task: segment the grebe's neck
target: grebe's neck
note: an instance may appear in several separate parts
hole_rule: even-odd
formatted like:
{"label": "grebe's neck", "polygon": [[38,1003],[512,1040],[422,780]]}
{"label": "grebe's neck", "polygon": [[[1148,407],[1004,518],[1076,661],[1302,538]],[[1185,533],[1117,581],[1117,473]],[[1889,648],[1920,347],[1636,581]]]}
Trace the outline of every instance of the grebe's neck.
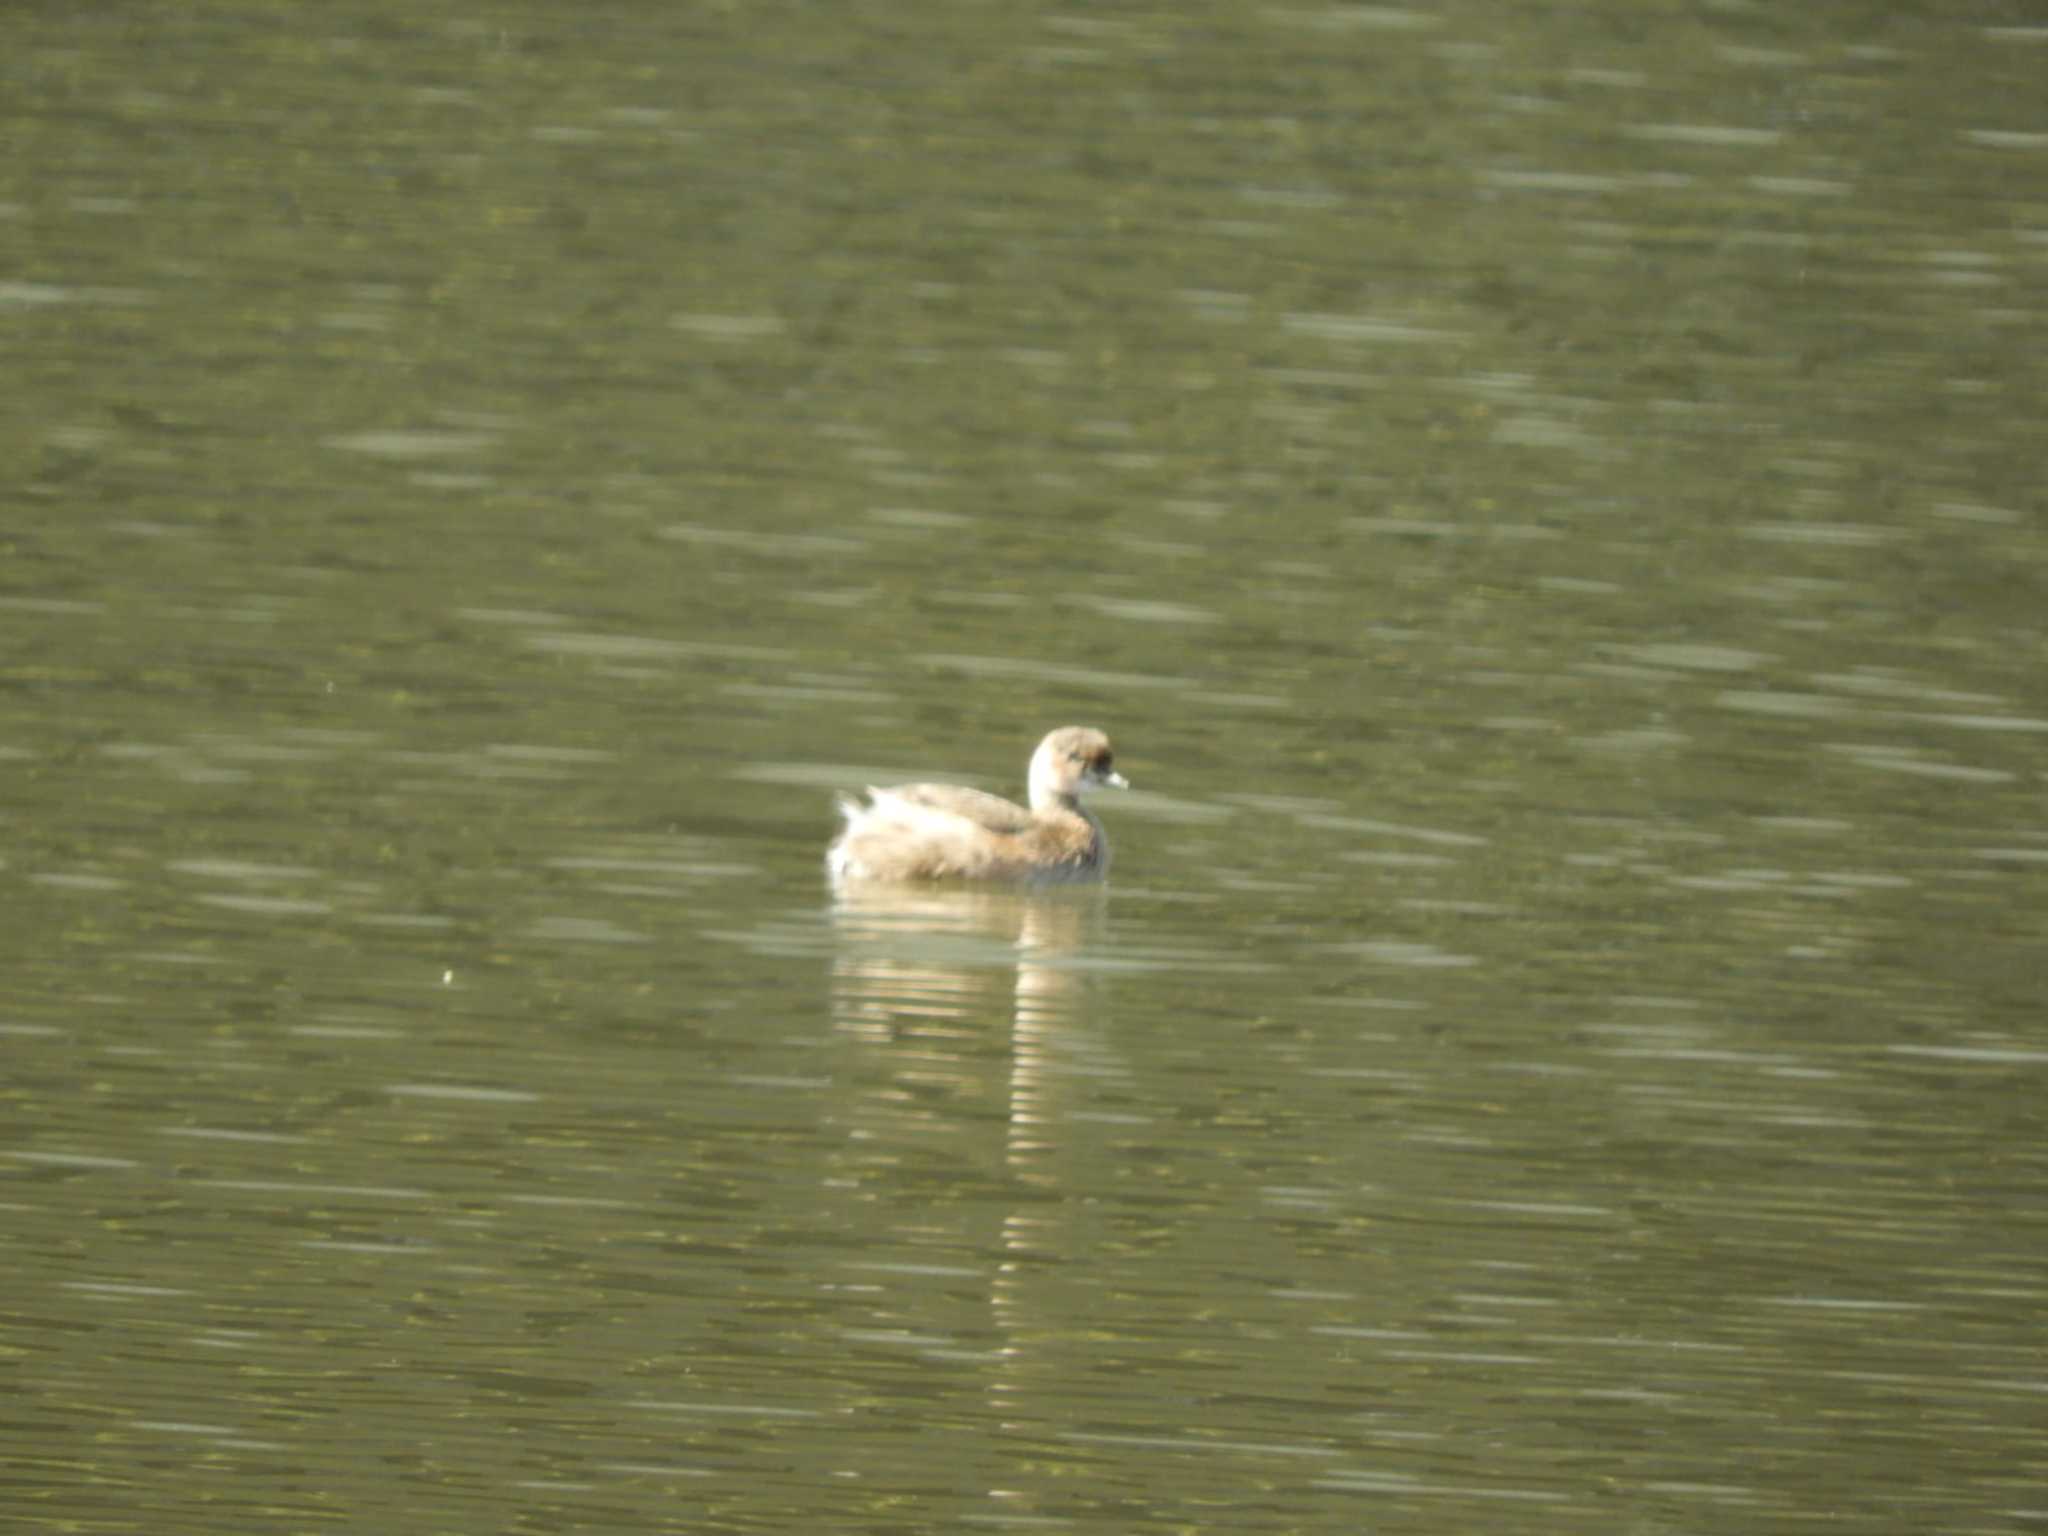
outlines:
{"label": "grebe's neck", "polygon": [[1031,811],[1041,814],[1056,810],[1081,811],[1080,802],[1075,789],[1062,772],[1054,755],[1042,749],[1032,759],[1029,770],[1028,801]]}

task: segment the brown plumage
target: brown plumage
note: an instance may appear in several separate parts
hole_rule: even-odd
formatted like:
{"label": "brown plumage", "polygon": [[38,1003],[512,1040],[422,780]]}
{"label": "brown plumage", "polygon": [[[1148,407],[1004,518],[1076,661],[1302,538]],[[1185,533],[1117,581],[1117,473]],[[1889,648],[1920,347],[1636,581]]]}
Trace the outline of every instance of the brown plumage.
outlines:
{"label": "brown plumage", "polygon": [[897,881],[965,880],[1022,883],[1095,879],[1106,871],[1109,850],[1101,826],[1080,802],[1081,791],[1104,785],[1123,789],[1128,783],[1113,770],[1111,745],[1103,732],[1085,727],[1064,727],[1045,736],[1030,761],[1029,808],[981,791],[943,784],[916,784],[870,789],[866,806],[849,797],[839,802],[848,824],[827,852],[827,864],[834,881]]}

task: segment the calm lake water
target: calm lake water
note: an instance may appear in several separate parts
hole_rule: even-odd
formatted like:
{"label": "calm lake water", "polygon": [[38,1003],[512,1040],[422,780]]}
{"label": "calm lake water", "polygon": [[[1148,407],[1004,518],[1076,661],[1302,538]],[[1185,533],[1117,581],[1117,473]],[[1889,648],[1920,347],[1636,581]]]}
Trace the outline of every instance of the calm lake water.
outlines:
{"label": "calm lake water", "polygon": [[[293,12],[244,3],[15,11],[0,69],[0,755],[1,1187],[8,1233],[3,1514],[56,1531],[1988,1532],[2048,1526],[2048,478],[2048,29],[2030,6],[1243,7],[336,4]],[[919,774],[1015,793],[1037,737],[1064,722],[1104,726],[1135,788],[1102,804],[1117,860],[1108,888],[1044,896],[827,892],[834,792]]]}

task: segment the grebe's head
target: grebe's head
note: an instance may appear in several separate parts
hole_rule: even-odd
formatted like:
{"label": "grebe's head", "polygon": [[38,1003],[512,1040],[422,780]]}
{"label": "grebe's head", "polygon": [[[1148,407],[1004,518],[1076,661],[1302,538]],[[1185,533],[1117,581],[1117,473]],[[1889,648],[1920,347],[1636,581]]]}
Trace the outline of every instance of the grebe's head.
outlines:
{"label": "grebe's head", "polygon": [[1106,734],[1088,727],[1071,726],[1055,730],[1045,737],[1032,758],[1030,769],[1030,796],[1034,807],[1050,800],[1076,799],[1084,791],[1099,787],[1128,788],[1128,781],[1113,769],[1114,754]]}

